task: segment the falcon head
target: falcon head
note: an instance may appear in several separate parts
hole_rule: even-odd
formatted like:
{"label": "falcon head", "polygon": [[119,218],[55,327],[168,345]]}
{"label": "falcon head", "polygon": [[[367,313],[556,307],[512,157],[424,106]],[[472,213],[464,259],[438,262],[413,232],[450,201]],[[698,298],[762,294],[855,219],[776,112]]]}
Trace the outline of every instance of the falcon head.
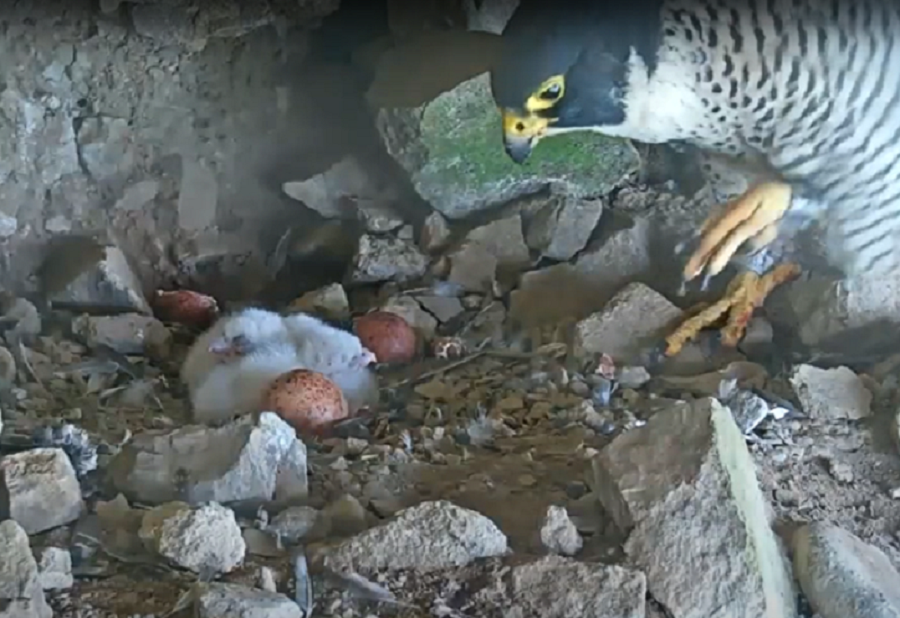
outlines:
{"label": "falcon head", "polygon": [[504,144],[507,153],[516,163],[524,162],[542,138],[566,132],[588,130],[615,136],[627,121],[629,90],[634,87],[631,73],[639,67],[646,72],[654,69],[659,45],[660,1],[642,0],[625,5],[600,2],[542,2],[520,5],[503,32],[503,44],[498,62],[491,70],[492,93],[501,112]]}

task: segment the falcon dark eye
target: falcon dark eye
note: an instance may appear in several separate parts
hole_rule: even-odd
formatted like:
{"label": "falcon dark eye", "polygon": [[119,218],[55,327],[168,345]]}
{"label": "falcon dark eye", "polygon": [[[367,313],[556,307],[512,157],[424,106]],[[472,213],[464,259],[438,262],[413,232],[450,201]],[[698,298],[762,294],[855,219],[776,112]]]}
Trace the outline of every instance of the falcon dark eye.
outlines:
{"label": "falcon dark eye", "polygon": [[546,100],[554,100],[558,99],[561,93],[561,88],[559,84],[553,84],[548,87],[540,93],[540,98]]}

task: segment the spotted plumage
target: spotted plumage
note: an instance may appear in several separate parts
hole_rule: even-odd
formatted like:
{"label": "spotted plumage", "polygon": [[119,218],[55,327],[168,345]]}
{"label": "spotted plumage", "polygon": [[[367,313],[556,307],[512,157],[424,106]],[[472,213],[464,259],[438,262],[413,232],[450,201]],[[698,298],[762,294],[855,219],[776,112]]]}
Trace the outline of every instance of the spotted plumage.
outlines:
{"label": "spotted plumage", "polygon": [[650,143],[681,142],[744,170],[755,180],[788,184],[786,205],[774,226],[760,232],[756,247],[772,242],[775,227],[781,238],[817,220],[825,231],[824,249],[830,261],[850,276],[895,271],[900,265],[900,4],[891,0],[826,1],[800,0],[639,0],[628,4],[525,0],[505,29],[503,55],[491,74],[493,94],[504,115],[504,134],[509,155],[523,161],[540,139],[567,131],[590,130]]}

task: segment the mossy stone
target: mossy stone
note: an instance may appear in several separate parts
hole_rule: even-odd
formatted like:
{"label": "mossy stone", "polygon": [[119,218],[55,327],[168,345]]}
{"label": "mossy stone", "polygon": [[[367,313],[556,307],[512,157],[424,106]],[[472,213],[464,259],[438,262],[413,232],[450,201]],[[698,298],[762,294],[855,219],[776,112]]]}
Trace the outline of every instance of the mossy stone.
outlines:
{"label": "mossy stone", "polygon": [[389,153],[407,170],[418,193],[449,218],[461,218],[490,207],[537,191],[549,185],[571,195],[590,197],[605,194],[627,174],[639,168],[639,161],[634,150],[624,141],[586,132],[557,136],[543,140],[524,164],[516,164],[504,152],[500,130],[500,115],[491,96],[488,75],[484,74],[461,84],[420,108],[384,110],[379,113],[378,124]]}

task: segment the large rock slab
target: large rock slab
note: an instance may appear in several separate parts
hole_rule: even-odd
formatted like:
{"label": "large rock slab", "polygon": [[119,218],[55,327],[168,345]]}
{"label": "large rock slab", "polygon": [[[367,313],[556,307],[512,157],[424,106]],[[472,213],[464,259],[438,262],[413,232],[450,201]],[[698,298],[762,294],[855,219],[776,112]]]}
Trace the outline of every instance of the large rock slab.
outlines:
{"label": "large rock slab", "polygon": [[[639,168],[637,152],[624,141],[587,133],[577,133],[546,139],[537,147],[528,161],[521,165],[516,164],[505,154],[500,134],[501,118],[491,93],[489,74],[483,73],[454,86],[419,108],[388,108],[377,111],[376,124],[388,152],[408,173],[417,192],[448,218],[461,218],[549,186],[569,195],[589,197],[606,194],[624,175]],[[504,0],[490,3],[467,3],[467,25],[470,30],[500,33],[511,16],[517,2]],[[462,55],[473,55],[472,50],[462,50],[458,55],[463,63]],[[434,81],[433,70],[422,81]],[[417,78],[413,75],[405,76],[407,82]],[[397,88],[416,88],[405,83]],[[474,76],[481,66],[468,73]]]}
{"label": "large rock slab", "polygon": [[624,548],[632,565],[646,573],[649,593],[670,611],[674,618],[747,618],[796,616],[796,596],[788,563],[771,525],[766,502],[758,486],[751,457],[730,411],[712,398],[678,404],[653,416],[646,425],[616,438],[595,460],[598,494],[604,506],[622,530],[631,531]]}
{"label": "large rock slab", "polygon": [[501,119],[490,92],[489,76],[484,74],[463,83],[420,108],[380,110],[377,116],[377,126],[388,152],[406,171],[420,196],[449,218],[458,219],[548,187],[570,195],[589,197],[605,194],[628,173],[637,169],[638,161],[633,150],[626,142],[593,134],[570,134],[544,140],[523,165],[516,164],[506,155],[500,135]]}

